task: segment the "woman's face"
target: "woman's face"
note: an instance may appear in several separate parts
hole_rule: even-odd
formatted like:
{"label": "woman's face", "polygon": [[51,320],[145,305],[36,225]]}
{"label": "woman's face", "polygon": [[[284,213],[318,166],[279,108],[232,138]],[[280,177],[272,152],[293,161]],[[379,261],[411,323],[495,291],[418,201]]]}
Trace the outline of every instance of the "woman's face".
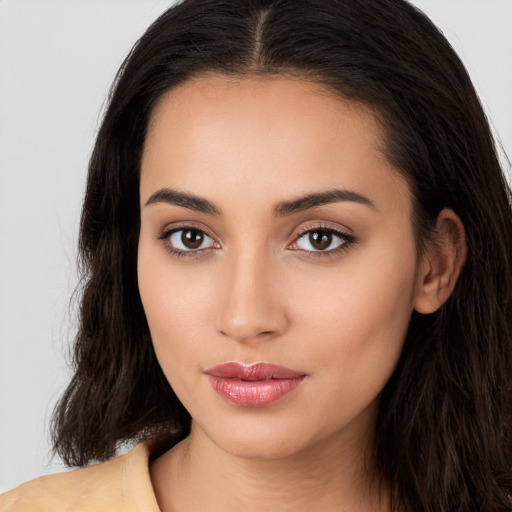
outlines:
{"label": "woman's face", "polygon": [[397,363],[415,301],[418,263],[411,221],[411,199],[406,183],[383,157],[380,125],[368,111],[303,80],[279,78],[231,78],[211,76],[190,81],[164,95],[154,113],[144,147],[141,172],[141,225],[138,260],[139,288],[158,360],[172,388],[193,417],[193,432],[230,453],[253,458],[285,457],[328,441],[357,444],[372,434],[379,394]]}

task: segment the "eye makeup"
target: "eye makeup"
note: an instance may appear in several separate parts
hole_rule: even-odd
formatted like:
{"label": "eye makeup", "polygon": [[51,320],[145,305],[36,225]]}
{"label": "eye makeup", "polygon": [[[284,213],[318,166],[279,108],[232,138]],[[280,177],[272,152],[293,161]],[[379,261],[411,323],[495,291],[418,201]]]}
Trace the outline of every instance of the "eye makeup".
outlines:
{"label": "eye makeup", "polygon": [[[302,255],[308,258],[335,258],[348,249],[353,244],[357,242],[357,238],[353,235],[326,223],[321,223],[314,225],[309,225],[298,231],[294,236],[294,242],[288,248],[296,251],[300,251]],[[309,245],[310,248],[305,248]]]}
{"label": "eye makeup", "polygon": [[[332,258],[338,256],[358,240],[355,236],[325,223],[321,223],[307,226],[294,234],[292,242],[286,246],[288,250],[296,251],[309,258]],[[221,249],[221,244],[214,236],[207,233],[205,229],[188,221],[163,228],[157,237],[162,243],[165,250],[172,255],[181,258],[190,258],[197,259],[209,255],[213,251]]]}
{"label": "eye makeup", "polygon": [[164,227],[156,238],[162,242],[164,249],[170,254],[179,258],[186,258],[197,259],[209,254],[214,250],[220,249],[220,243],[207,233],[204,228],[194,225],[194,223],[186,222]]}

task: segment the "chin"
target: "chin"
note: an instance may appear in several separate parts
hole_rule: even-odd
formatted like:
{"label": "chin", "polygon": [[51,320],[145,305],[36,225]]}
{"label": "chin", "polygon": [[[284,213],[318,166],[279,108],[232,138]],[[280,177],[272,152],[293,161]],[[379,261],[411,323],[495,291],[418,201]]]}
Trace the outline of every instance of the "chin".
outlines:
{"label": "chin", "polygon": [[230,439],[229,444],[223,445],[217,444],[220,448],[234,456],[239,458],[251,460],[279,460],[286,459],[295,455],[303,450],[304,446],[300,444],[291,443],[287,440],[278,439],[274,437],[271,439],[261,439],[260,442],[254,442],[254,440],[242,439]]}
{"label": "chin", "polygon": [[219,425],[202,431],[217,447],[230,454],[240,458],[256,460],[269,460],[284,459],[295,455],[305,450],[314,443],[314,437],[299,428],[295,422],[277,421],[274,417],[270,422],[257,421],[245,422],[238,422],[234,425]]}

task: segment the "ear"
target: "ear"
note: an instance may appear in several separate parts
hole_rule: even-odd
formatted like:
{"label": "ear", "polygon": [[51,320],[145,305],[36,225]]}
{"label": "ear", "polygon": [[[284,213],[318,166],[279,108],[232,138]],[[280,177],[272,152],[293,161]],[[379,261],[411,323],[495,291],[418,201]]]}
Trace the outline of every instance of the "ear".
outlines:
{"label": "ear", "polygon": [[466,257],[465,229],[462,222],[452,209],[445,208],[438,215],[434,240],[427,240],[418,274],[414,302],[414,309],[418,312],[424,314],[432,313],[439,309],[450,296],[454,288]]}

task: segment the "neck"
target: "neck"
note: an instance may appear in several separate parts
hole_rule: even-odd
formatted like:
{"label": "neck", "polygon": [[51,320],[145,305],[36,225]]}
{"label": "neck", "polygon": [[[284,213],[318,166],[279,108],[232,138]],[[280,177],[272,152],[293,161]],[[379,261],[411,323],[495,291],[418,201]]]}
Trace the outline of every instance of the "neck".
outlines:
{"label": "neck", "polygon": [[162,512],[184,512],[200,510],[211,512],[230,510],[243,510],[247,512],[266,510],[292,511],[297,512],[316,510],[329,511],[350,511],[381,512],[390,511],[388,487],[379,475],[373,457],[367,453],[367,447],[372,445],[371,439],[326,439],[286,458],[258,460],[239,457],[223,450],[213,443],[198,425],[194,425],[188,438],[154,461],[150,469],[154,489]]}

